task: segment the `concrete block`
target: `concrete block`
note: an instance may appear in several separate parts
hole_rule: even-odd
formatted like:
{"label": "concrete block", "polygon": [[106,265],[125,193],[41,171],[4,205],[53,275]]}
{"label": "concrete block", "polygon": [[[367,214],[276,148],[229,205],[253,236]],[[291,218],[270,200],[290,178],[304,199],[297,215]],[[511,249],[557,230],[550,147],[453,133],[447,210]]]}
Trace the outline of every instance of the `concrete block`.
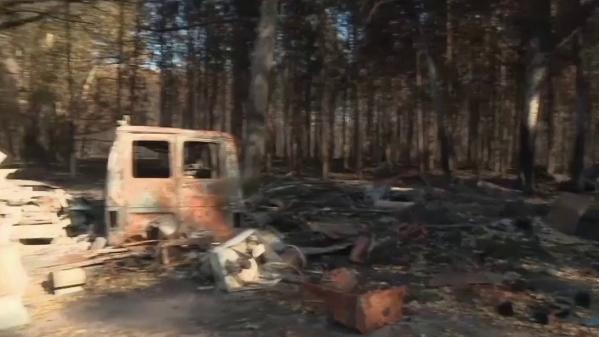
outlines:
{"label": "concrete block", "polygon": [[74,268],[76,269],[71,269],[52,272],[50,275],[51,284],[54,289],[64,288],[84,285],[86,281],[86,275],[85,271],[81,268]]}

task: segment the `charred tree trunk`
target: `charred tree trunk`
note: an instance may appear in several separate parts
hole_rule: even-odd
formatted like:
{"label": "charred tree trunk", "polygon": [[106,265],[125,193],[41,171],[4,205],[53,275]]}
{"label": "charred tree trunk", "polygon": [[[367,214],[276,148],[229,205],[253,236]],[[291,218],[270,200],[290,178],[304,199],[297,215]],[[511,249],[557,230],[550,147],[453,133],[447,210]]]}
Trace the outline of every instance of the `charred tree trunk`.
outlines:
{"label": "charred tree trunk", "polygon": [[320,120],[321,124],[320,147],[321,171],[321,175],[323,179],[328,179],[330,171],[330,148],[329,143],[331,140],[331,131],[329,128],[329,96],[333,95],[330,88],[327,84],[325,75],[322,76],[323,90],[321,97]]}
{"label": "charred tree trunk", "polygon": [[424,112],[422,98],[422,89],[423,83],[421,69],[421,62],[420,60],[421,56],[418,51],[416,54],[416,88],[415,92],[416,108],[416,121],[417,127],[416,127],[418,136],[417,137],[418,158],[419,166],[419,170],[421,174],[426,171],[428,158],[428,153],[427,146],[425,142],[425,134],[426,132],[424,120]]}
{"label": "charred tree trunk", "polygon": [[65,1],[65,25],[66,59],[67,81],[68,100],[67,101],[67,115],[70,119],[69,130],[71,135],[68,146],[69,148],[69,156],[68,161],[70,176],[74,178],[77,174],[76,140],[76,119],[74,103],[75,102],[73,70],[72,63],[71,25],[71,9],[70,1]]}
{"label": "charred tree trunk", "polygon": [[582,174],[584,166],[585,144],[586,132],[586,125],[590,111],[590,100],[589,85],[585,71],[584,64],[581,53],[581,47],[583,44],[582,37],[582,33],[578,33],[576,37],[573,41],[573,48],[574,62],[576,69],[576,99],[577,103],[576,114],[576,127],[572,161],[571,162],[571,177],[578,191],[584,191],[584,178]]}
{"label": "charred tree trunk", "polygon": [[263,0],[261,7],[261,14],[254,51],[252,57],[250,95],[251,104],[249,106],[246,140],[244,142],[245,149],[244,162],[244,177],[255,177],[259,175],[263,167],[263,163],[265,150],[265,117],[267,113],[269,92],[269,75],[274,62],[274,48],[276,32],[277,10],[278,0]]}
{"label": "charred tree trunk", "polygon": [[119,24],[118,31],[118,53],[117,76],[116,103],[115,120],[119,120],[122,116],[123,113],[122,108],[122,93],[124,86],[124,64],[125,54],[124,50],[125,18],[125,0],[119,0],[119,16],[118,20]]}
{"label": "charred tree trunk", "polygon": [[302,151],[301,151],[303,155],[302,159],[312,158],[312,94],[312,90],[313,80],[311,74],[307,74],[305,82],[303,107],[304,119],[304,124],[302,128]]}
{"label": "charred tree trunk", "polygon": [[361,145],[364,150],[365,147],[368,157],[364,158],[367,163],[372,160],[374,147],[374,143],[373,139],[375,138],[373,127],[374,114],[375,102],[375,87],[373,82],[372,75],[366,74],[367,78],[365,88],[366,100],[365,131],[364,142],[366,143]]}
{"label": "charred tree trunk", "polygon": [[158,37],[159,47],[160,53],[158,65],[160,72],[160,107],[159,126],[168,127],[172,126],[173,116],[173,109],[176,97],[175,90],[175,77],[173,73],[173,46],[165,31],[167,26],[167,22],[172,20],[173,12],[175,8],[170,7],[175,3],[163,2],[161,6],[161,11],[158,26],[161,31]]}
{"label": "charred tree trunk", "polygon": [[146,112],[142,109],[137,110],[138,98],[137,88],[138,84],[138,77],[139,59],[142,47],[141,45],[142,13],[144,4],[143,0],[136,0],[135,25],[135,34],[133,42],[133,48],[129,66],[130,67],[129,90],[129,112],[132,116],[134,123],[142,125],[146,124]]}
{"label": "charred tree trunk", "polygon": [[353,78],[354,82],[353,99],[354,121],[354,137],[353,139],[354,143],[355,169],[358,177],[362,178],[363,160],[362,154],[363,134],[361,128],[361,112],[359,96],[359,87],[357,83],[357,79]]}
{"label": "charred tree trunk", "polygon": [[342,136],[342,142],[341,147],[342,151],[343,167],[344,170],[349,170],[350,166],[349,159],[350,161],[350,145],[348,139],[349,132],[348,131],[349,127],[348,122],[349,117],[348,112],[349,88],[347,85],[343,92],[342,103],[343,101],[342,114],[342,128],[341,132]]}
{"label": "charred tree trunk", "polygon": [[207,109],[205,117],[205,124],[207,129],[211,130],[215,130],[215,110],[217,106],[218,101],[219,83],[219,78],[215,73],[212,78],[210,86],[211,90],[209,97],[207,97],[208,102],[207,103]]}
{"label": "charred tree trunk", "polygon": [[555,75],[552,69],[551,63],[548,67],[548,74],[546,86],[546,94],[545,109],[548,127],[547,142],[547,172],[551,175],[557,173],[557,155],[556,148],[557,141],[556,137],[558,133],[556,130],[559,124],[560,123],[556,123],[557,118],[555,108],[555,89],[554,85],[555,79]]}
{"label": "charred tree trunk", "polygon": [[248,83],[250,83],[250,52],[256,28],[251,20],[257,16],[258,2],[255,0],[234,0],[234,6],[240,21],[234,28],[233,63],[233,108],[231,120],[231,126],[232,134],[240,140],[243,140],[243,130],[244,120],[247,116],[248,112],[246,108],[252,108],[247,105],[248,99]]}
{"label": "charred tree trunk", "polygon": [[[187,31],[186,48],[186,86],[187,86],[186,90],[185,107],[183,112],[182,125],[183,128],[194,128],[195,120],[197,85],[196,74],[197,64],[196,49],[194,40],[195,38],[195,34],[194,30]],[[185,2],[186,20],[188,25],[193,25],[195,21],[194,6],[191,2]]]}
{"label": "charred tree trunk", "polygon": [[440,143],[441,161],[441,166],[447,177],[451,176],[451,170],[450,157],[451,153],[449,137],[447,133],[448,129],[447,116],[447,105],[446,94],[443,80],[439,70],[439,65],[436,61],[428,48],[425,51],[425,56],[427,61],[427,65],[431,90],[431,94],[435,111],[437,115],[437,134]]}
{"label": "charred tree trunk", "polygon": [[334,123],[333,123],[335,114],[336,98],[337,93],[334,85],[326,85],[327,82],[323,75],[324,92],[322,97],[321,110],[322,117],[321,130],[321,160],[322,168],[321,170],[323,179],[328,179],[331,168],[331,159],[333,151],[334,139]]}
{"label": "charred tree trunk", "polygon": [[283,129],[282,138],[283,143],[282,145],[283,149],[282,151],[284,158],[289,162],[291,158],[290,153],[290,144],[292,124],[292,119],[290,115],[291,107],[291,93],[290,82],[291,80],[290,75],[290,71],[287,66],[285,70],[283,89],[283,101],[282,120],[284,128],[288,128],[287,132]]}

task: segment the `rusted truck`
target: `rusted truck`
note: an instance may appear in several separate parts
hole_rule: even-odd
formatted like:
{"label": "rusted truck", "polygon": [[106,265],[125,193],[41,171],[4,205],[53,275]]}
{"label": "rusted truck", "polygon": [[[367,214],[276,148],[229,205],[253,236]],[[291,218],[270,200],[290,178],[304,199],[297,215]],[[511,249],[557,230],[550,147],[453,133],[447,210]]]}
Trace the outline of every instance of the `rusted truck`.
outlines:
{"label": "rusted truck", "polygon": [[116,136],[108,158],[105,203],[106,234],[109,244],[117,245],[127,241],[193,235],[198,232],[209,233],[217,240],[228,240],[234,233],[234,227],[240,224],[241,197],[242,199],[237,152],[234,138],[226,133],[215,131],[204,131],[145,126],[132,126],[123,120],[116,129]]}

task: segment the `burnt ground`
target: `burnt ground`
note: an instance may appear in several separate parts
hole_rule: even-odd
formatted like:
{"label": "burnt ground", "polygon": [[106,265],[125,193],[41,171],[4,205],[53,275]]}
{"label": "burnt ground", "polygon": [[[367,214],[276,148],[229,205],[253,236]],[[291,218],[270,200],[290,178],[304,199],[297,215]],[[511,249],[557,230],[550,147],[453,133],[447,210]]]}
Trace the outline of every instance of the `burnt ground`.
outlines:
{"label": "burnt ground", "polygon": [[[365,182],[344,180],[325,182],[311,179],[269,178],[263,182],[253,201],[254,220],[273,230],[283,234],[289,243],[314,246],[335,243],[330,238],[307,230],[305,222],[327,220],[361,228],[374,236],[377,243],[366,264],[356,265],[348,261],[348,251],[313,257],[305,272],[315,275],[337,267],[348,267],[358,270],[361,284],[367,288],[381,288],[407,284],[406,314],[401,323],[370,333],[378,336],[598,336],[599,328],[590,327],[599,316],[599,247],[594,241],[562,235],[551,230],[543,220],[556,194],[554,186],[545,185],[541,196],[530,198],[508,189],[497,189],[492,186],[478,186],[466,176],[450,186],[429,178],[426,183],[416,177],[405,177],[387,181],[397,186],[413,187],[420,191],[416,205],[408,211],[399,212],[375,210],[364,197]],[[60,246],[24,246],[24,261],[31,277],[31,286],[25,300],[33,322],[24,328],[0,333],[0,336],[161,336],[356,336],[354,332],[331,322],[321,307],[307,300],[300,285],[283,282],[272,288],[229,294],[213,289],[196,264],[168,270],[152,259],[112,262],[88,271],[89,279],[85,292],[57,297],[46,294],[41,286],[45,276],[38,266],[76,249],[76,243]],[[54,177],[52,182],[100,204],[102,184],[98,179],[69,180],[65,177]],[[587,228],[593,229],[593,218],[586,220]]]}

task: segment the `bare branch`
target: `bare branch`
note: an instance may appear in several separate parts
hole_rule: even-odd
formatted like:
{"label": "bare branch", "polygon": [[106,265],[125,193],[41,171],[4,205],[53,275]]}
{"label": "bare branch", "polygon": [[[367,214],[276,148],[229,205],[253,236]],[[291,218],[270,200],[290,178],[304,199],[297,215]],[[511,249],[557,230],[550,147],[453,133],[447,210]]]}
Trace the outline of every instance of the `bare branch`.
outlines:
{"label": "bare branch", "polygon": [[378,0],[373,6],[369,12],[368,16],[367,17],[366,22],[370,22],[373,16],[374,16],[381,6],[382,6],[389,3],[397,2],[399,0]]}
{"label": "bare branch", "polygon": [[8,29],[13,28],[30,23],[42,20],[48,16],[48,13],[41,13],[39,14],[19,19],[10,20],[8,21],[0,22],[0,30]]}
{"label": "bare branch", "polygon": [[569,43],[583,28],[587,22],[589,18],[593,15],[595,11],[599,6],[599,0],[587,0],[589,1],[584,1],[578,9],[578,14],[577,23],[575,27],[563,37],[558,37],[559,42],[555,46],[554,50],[560,49]]}
{"label": "bare branch", "polygon": [[234,18],[220,18],[201,22],[183,26],[174,26],[163,28],[156,28],[148,26],[140,28],[145,31],[158,32],[171,32],[176,31],[187,30],[195,28],[203,27],[216,24],[221,24],[232,23],[241,21],[242,20],[236,17]]}

